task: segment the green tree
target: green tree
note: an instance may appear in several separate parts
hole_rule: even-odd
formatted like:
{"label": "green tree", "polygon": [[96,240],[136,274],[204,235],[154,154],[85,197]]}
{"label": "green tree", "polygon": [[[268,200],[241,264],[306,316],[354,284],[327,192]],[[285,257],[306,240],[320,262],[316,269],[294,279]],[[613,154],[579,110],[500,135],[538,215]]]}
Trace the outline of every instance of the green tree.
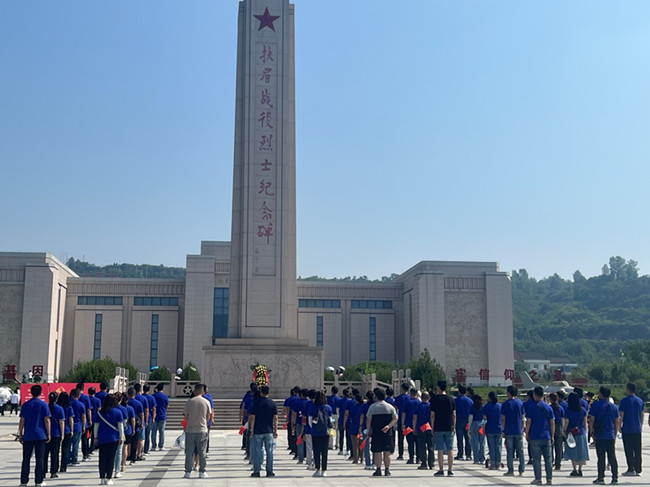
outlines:
{"label": "green tree", "polygon": [[120,364],[109,357],[102,359],[86,361],[78,361],[70,371],[64,376],[60,378],[60,382],[70,382],[74,383],[83,382],[108,382],[115,377],[115,372],[117,367],[125,368],[129,370],[129,380],[135,380],[137,375],[137,370],[132,364],[128,363]]}
{"label": "green tree", "polygon": [[149,376],[149,380],[154,381],[154,380],[163,381],[171,381],[171,372],[166,366],[162,366],[157,368],[152,371]]}
{"label": "green tree", "polygon": [[181,380],[188,381],[201,381],[201,376],[196,366],[190,360],[185,366],[182,371],[180,375]]}
{"label": "green tree", "polygon": [[429,351],[425,348],[420,356],[412,358],[410,361],[403,365],[403,368],[411,369],[411,377],[415,380],[420,380],[421,388],[424,389],[435,390],[436,383],[440,380],[444,380],[446,377],[444,370],[436,360],[430,356]]}

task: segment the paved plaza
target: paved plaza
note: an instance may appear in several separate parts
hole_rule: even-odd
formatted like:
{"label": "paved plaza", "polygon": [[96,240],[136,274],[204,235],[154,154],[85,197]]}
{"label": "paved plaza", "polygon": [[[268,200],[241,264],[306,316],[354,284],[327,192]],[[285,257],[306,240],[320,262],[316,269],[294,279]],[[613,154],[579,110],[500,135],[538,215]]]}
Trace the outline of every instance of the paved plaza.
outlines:
{"label": "paved plaza", "polygon": [[[374,477],[360,465],[355,465],[330,450],[328,476],[324,478],[313,478],[312,473],[292,460],[286,448],[286,431],[279,437],[275,460],[276,478],[250,478],[251,466],[244,460],[241,448],[241,438],[238,431],[223,431],[213,431],[210,436],[211,447],[208,462],[208,479],[198,479],[198,473],[194,471],[192,480],[183,479],[184,454],[181,450],[172,447],[165,451],[151,453],[144,461],[128,467],[123,477],[115,480],[115,486],[131,487],[140,486],[154,487],[161,486],[187,487],[204,485],[217,486],[250,486],[265,485],[310,487],[315,486],[396,486],[433,485],[478,487],[500,485],[528,485],[533,478],[532,467],[528,465],[524,477],[504,478],[501,472],[491,472],[482,467],[466,462],[456,462],[454,477],[434,478],[431,471],[421,471],[403,461],[394,461],[391,477]],[[18,417],[0,417],[0,486],[18,486],[22,451],[19,443],[14,441],[13,433],[17,431]],[[57,479],[46,479],[46,486],[86,486],[99,485],[96,452],[92,460],[71,468]],[[564,462],[562,471],[554,473],[554,485],[590,485],[596,476],[596,458],[594,449],[590,449],[591,460],[584,469],[584,478],[569,478],[570,462]],[[640,477],[619,477],[620,485],[650,485],[650,473],[646,472]],[[643,447],[645,465],[650,467],[650,428],[645,424]],[[621,441],[617,441],[617,456],[621,474],[625,469],[625,459]],[[171,446],[180,431],[169,431],[166,440],[167,446]],[[34,485],[33,466],[29,485]],[[608,471],[606,480],[609,485],[610,477]]]}

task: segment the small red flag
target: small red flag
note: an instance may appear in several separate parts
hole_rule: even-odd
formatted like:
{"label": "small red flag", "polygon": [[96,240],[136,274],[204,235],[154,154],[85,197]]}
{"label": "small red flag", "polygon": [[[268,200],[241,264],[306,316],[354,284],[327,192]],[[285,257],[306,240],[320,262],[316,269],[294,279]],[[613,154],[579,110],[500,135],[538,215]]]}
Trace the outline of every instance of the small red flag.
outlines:
{"label": "small red flag", "polygon": [[301,445],[303,442],[303,435],[300,435],[297,440],[296,443],[297,445]]}
{"label": "small red flag", "polygon": [[484,437],[485,433],[485,427],[486,426],[482,425],[479,430],[479,434],[483,435]]}
{"label": "small red flag", "polygon": [[423,432],[430,431],[432,429],[430,424],[427,422],[428,423],[424,423],[420,428],[421,431]]}
{"label": "small red flag", "polygon": [[360,449],[362,450],[366,447],[367,439],[366,437],[361,443],[360,445]]}
{"label": "small red flag", "polygon": [[407,436],[413,432],[413,431],[410,427],[406,427],[403,432],[404,436]]}
{"label": "small red flag", "polygon": [[184,419],[181,422],[181,427],[182,425],[183,429],[186,429],[187,425],[187,421],[188,420]]}

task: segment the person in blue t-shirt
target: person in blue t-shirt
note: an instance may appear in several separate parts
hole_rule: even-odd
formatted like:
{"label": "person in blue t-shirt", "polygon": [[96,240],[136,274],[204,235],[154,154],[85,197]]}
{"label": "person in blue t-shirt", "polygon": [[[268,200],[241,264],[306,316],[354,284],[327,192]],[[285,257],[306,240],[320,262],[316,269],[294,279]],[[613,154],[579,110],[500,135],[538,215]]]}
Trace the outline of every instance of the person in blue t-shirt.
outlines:
{"label": "person in blue t-shirt", "polygon": [[[297,458],[296,438],[293,434],[293,429],[291,426],[292,402],[297,398],[298,393],[300,389],[298,386],[294,386],[290,391],[290,396],[286,398],[283,404],[283,414],[287,431],[287,436],[288,448],[290,451],[290,453],[294,455],[294,459]],[[244,423],[242,421],[242,426]]]}
{"label": "person in blue t-shirt", "polygon": [[158,383],[155,389],[156,391],[153,396],[156,403],[155,414],[155,422],[151,440],[153,449],[154,451],[157,447],[160,452],[164,450],[165,431],[167,416],[167,409],[169,405],[169,397],[163,392],[164,388],[164,383]]}
{"label": "person in blue t-shirt", "polygon": [[48,457],[50,461],[50,478],[57,478],[60,465],[60,449],[62,444],[63,436],[65,429],[65,411],[61,406],[57,404],[58,396],[57,392],[51,392],[48,397],[50,413],[51,417],[50,421],[51,441],[46,444],[46,452],[45,473],[48,473],[47,463]]}
{"label": "person in blue t-shirt", "polygon": [[31,389],[32,398],[23,404],[20,411],[20,417],[18,431],[18,439],[23,447],[23,456],[21,470],[21,485],[27,485],[29,479],[30,461],[33,452],[35,457],[35,481],[36,485],[42,485],[45,474],[45,453],[46,443],[50,442],[51,438],[50,421],[50,412],[47,403],[39,398],[42,392],[42,386],[38,385],[33,385]]}
{"label": "person in blue t-shirt", "polygon": [[[304,432],[304,425],[302,413],[303,407],[307,400],[308,393],[308,389],[301,389],[299,393],[298,398],[292,401],[291,410],[291,426],[296,438],[297,452],[297,456],[298,464],[303,464],[305,456],[305,448],[304,437],[300,439]],[[297,443],[300,440],[300,444]]]}
{"label": "person in blue t-shirt", "polygon": [[85,436],[86,430],[86,421],[87,411],[85,406],[79,399],[81,394],[80,390],[75,388],[71,392],[70,396],[71,398],[70,405],[74,414],[73,421],[73,429],[70,446],[69,466],[76,466],[78,463],[78,455],[79,447],[82,437]]}
{"label": "person in blue t-shirt", "polygon": [[418,403],[414,413],[413,420],[414,425],[413,429],[416,436],[418,462],[421,464],[417,468],[421,470],[433,469],[434,463],[433,446],[433,433],[430,421],[430,394],[424,390],[422,393],[422,400]]}
{"label": "person in blue t-shirt", "polygon": [[482,416],[483,398],[478,394],[474,394],[472,390],[471,400],[472,398],[473,405],[470,411],[471,421],[469,430],[470,442],[472,449],[474,464],[482,464],[485,460],[485,435],[480,433],[483,419]]}
{"label": "person in blue t-shirt", "polygon": [[586,433],[587,429],[587,413],[582,406],[576,393],[572,392],[568,398],[568,406],[564,420],[564,429],[566,436],[570,433],[573,437],[575,442],[575,447],[567,447],[565,450],[565,458],[572,462],[573,471],[569,476],[576,477],[583,477],[582,468],[589,459],[589,456]]}
{"label": "person in blue t-shirt", "polygon": [[604,484],[605,470],[605,456],[609,463],[612,475],[612,484],[618,483],[618,464],[615,452],[615,443],[617,435],[620,429],[620,421],[618,407],[610,401],[611,390],[605,386],[601,386],[599,390],[598,399],[591,404],[589,411],[589,427],[592,432],[596,445],[596,449],[598,461],[598,476],[594,483],[600,485]]}
{"label": "person in blue t-shirt", "polygon": [[398,455],[397,460],[403,460],[404,446],[404,438],[403,429],[401,421],[403,409],[405,406],[405,402],[409,400],[409,396],[408,392],[410,389],[410,385],[405,382],[401,384],[401,394],[396,397],[394,402],[394,406],[397,410],[398,416],[397,430],[398,434],[397,437]]}
{"label": "person in blue t-shirt", "polygon": [[94,444],[99,448],[99,458],[98,462],[100,481],[101,485],[113,484],[111,480],[113,473],[116,453],[119,446],[123,443],[124,431],[124,418],[122,413],[117,406],[117,398],[112,394],[108,394],[105,399],[100,410],[96,411],[97,420],[94,424],[95,434]]}
{"label": "person in blue t-shirt", "polygon": [[[332,407],[327,403],[328,399],[322,391],[316,392],[314,403],[310,405],[308,412],[308,422],[311,426],[314,453],[315,471],[313,475],[315,477],[327,476],[328,452],[328,432],[331,425]],[[333,394],[335,394],[335,385],[332,389]],[[371,446],[367,444],[367,449]]]}
{"label": "person in blue t-shirt", "polygon": [[472,456],[471,449],[468,424],[469,418],[473,404],[473,401],[467,395],[467,388],[461,384],[458,387],[459,396],[455,398],[456,416],[457,415],[456,425],[457,449],[458,453],[455,459],[461,461],[465,459],[471,460]]}
{"label": "person in blue t-shirt", "polygon": [[365,470],[374,470],[372,457],[370,453],[370,441],[369,443],[370,432],[366,427],[365,429],[367,411],[374,402],[375,398],[373,391],[366,391],[366,400],[361,408],[361,418],[360,422],[361,438],[361,442],[366,441],[363,451],[363,454],[365,462]]}
{"label": "person in blue t-shirt", "polygon": [[419,398],[417,397],[418,393],[417,389],[411,388],[409,391],[409,395],[408,399],[402,402],[402,407],[400,411],[400,415],[403,433],[408,428],[414,431],[410,434],[406,435],[408,455],[409,457],[407,464],[415,464],[415,453],[416,437],[417,433],[414,429],[413,417],[418,407],[421,402]]}
{"label": "person in blue t-shirt", "polygon": [[147,426],[145,430],[145,438],[143,450],[143,454],[148,454],[150,450],[151,444],[151,438],[153,434],[154,429],[154,425],[156,410],[156,403],[155,399],[151,393],[150,394],[151,389],[149,384],[143,384],[143,396],[147,402],[146,406],[148,410],[148,419]]}
{"label": "person in blue t-shirt", "polygon": [[[145,426],[145,410],[141,401],[136,398],[136,394],[135,387],[131,387],[126,391],[129,399],[127,404],[133,408],[135,417],[135,424],[133,433],[131,438],[130,451],[128,459],[132,465],[137,461],[142,460],[141,454],[142,440],[142,431]],[[136,383],[135,386],[140,385]]]}
{"label": "person in blue t-shirt", "polygon": [[522,424],[525,413],[523,403],[518,397],[518,388],[510,384],[507,389],[507,395],[508,399],[502,404],[501,411],[501,420],[503,433],[505,437],[507,464],[507,470],[504,476],[514,476],[514,456],[516,451],[519,460],[519,476],[523,475],[525,468],[525,461],[523,451],[523,435]]}
{"label": "person in blue t-shirt", "polygon": [[[241,426],[245,426],[248,421],[248,412],[251,406],[255,392],[258,386],[255,382],[250,382],[249,389],[245,394],[240,402],[239,409],[239,418]],[[245,459],[250,459],[250,440],[252,436],[249,428],[242,433],[242,445],[241,449],[245,451]]]}
{"label": "person in blue t-shirt", "polygon": [[[135,434],[135,411],[133,407],[128,404],[129,398],[127,393],[121,393],[120,402],[122,412],[125,417],[125,441],[122,447],[122,452],[121,463],[118,468],[116,463],[116,470],[117,472],[116,477],[120,477],[120,472],[123,472],[125,468],[127,458],[131,457],[131,450]],[[126,409],[126,416],[124,412]]]}
{"label": "person in blue t-shirt", "polygon": [[56,403],[63,408],[65,421],[64,424],[63,439],[61,445],[61,455],[60,472],[66,472],[70,459],[71,440],[72,436],[74,419],[74,413],[70,404],[70,396],[66,391],[62,391],[59,395]]}
{"label": "person in blue t-shirt", "polygon": [[108,384],[105,382],[100,382],[99,386],[100,390],[99,392],[96,392],[95,396],[100,402],[100,408],[105,398],[108,394],[107,389],[108,391]]}
{"label": "person in blue t-shirt", "polygon": [[[335,423],[338,419],[337,411],[339,400],[341,399],[338,395],[339,390],[337,386],[332,386],[331,391],[331,395],[327,397],[327,403],[330,407],[333,413],[333,416]],[[338,427],[336,436],[328,436],[328,448],[336,450],[339,443],[338,438]]]}
{"label": "person in blue t-shirt", "polygon": [[483,418],[486,422],[485,426],[485,430],[488,446],[490,461],[490,470],[498,470],[501,465],[501,458],[502,454],[501,443],[502,432],[501,413],[501,404],[498,403],[497,395],[494,391],[490,391],[488,395],[488,402],[483,406],[482,411]]}
{"label": "person in blue t-shirt", "polygon": [[82,461],[88,461],[90,458],[91,448],[90,435],[90,431],[92,428],[92,416],[93,404],[88,395],[84,394],[85,386],[84,382],[77,383],[76,387],[80,392],[79,400],[84,406],[86,410],[85,419],[85,423],[83,427],[85,434],[81,435],[80,440],[82,451]]}
{"label": "person in blue t-shirt", "polygon": [[359,463],[359,438],[361,431],[360,423],[361,419],[361,410],[363,403],[363,397],[359,394],[355,394],[354,403],[349,411],[348,418],[348,430],[351,437],[353,464]]}
{"label": "person in blue t-shirt", "polygon": [[526,411],[526,416],[527,420],[525,430],[526,438],[530,446],[530,452],[533,463],[533,467],[535,478],[533,482],[534,485],[541,485],[542,481],[541,466],[541,458],[544,457],[545,470],[547,483],[552,482],[553,469],[552,456],[552,445],[555,432],[555,422],[553,412],[550,406],[543,401],[544,389],[540,386],[536,386],[533,390],[534,405],[529,405]]}
{"label": "person in blue t-shirt", "polygon": [[623,473],[623,476],[639,476],[642,470],[641,449],[641,433],[644,420],[644,404],[642,400],[635,395],[636,391],[636,384],[631,382],[626,385],[626,397],[622,399],[619,408],[622,426],[621,429],[623,442],[627,465],[627,471]]}
{"label": "person in blue t-shirt", "polygon": [[349,439],[346,434],[345,425],[345,413],[347,409],[348,399],[350,393],[347,389],[343,391],[343,397],[340,398],[337,405],[338,409],[338,426],[337,424],[338,437],[339,455],[345,455],[344,448],[345,443],[347,452],[350,448]]}
{"label": "person in blue t-shirt", "polygon": [[561,470],[561,463],[563,456],[564,430],[563,425],[565,414],[564,410],[559,403],[559,397],[557,393],[550,393],[548,396],[550,400],[550,405],[554,415],[555,426],[555,430],[553,444],[553,448],[554,466],[555,470]]}
{"label": "person in blue t-shirt", "polygon": [[[88,397],[90,401],[92,408],[92,414],[91,412],[92,420],[93,426],[97,419],[97,413],[102,405],[102,401],[96,397],[96,391],[95,387],[88,387]],[[89,428],[90,430],[89,455],[93,453],[95,449],[94,434],[94,428]]]}

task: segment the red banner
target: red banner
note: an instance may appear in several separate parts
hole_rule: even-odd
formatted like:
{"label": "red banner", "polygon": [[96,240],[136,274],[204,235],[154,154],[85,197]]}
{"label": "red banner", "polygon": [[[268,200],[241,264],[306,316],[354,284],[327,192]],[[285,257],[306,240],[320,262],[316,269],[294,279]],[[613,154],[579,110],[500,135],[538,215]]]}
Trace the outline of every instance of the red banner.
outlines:
{"label": "red banner", "polygon": [[[37,384],[29,383],[25,383],[20,385],[21,401],[21,405],[32,398],[31,391],[31,387],[34,385],[40,385],[42,388],[42,392],[39,398],[47,402],[50,391],[59,393],[63,391],[67,392],[69,394],[76,387],[76,383],[41,383]],[[87,393],[88,387],[95,387],[96,391],[99,392],[99,383],[85,383],[86,388],[84,392]]]}

